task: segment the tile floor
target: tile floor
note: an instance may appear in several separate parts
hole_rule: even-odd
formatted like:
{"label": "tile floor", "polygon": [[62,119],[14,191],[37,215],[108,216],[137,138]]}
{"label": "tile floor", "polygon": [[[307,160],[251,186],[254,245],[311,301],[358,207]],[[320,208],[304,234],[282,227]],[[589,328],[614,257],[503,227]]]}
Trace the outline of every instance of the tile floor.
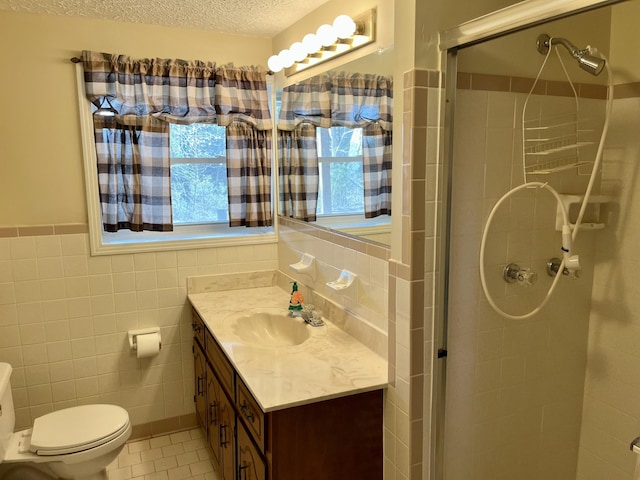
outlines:
{"label": "tile floor", "polygon": [[209,451],[201,429],[197,428],[190,430],[139,440],[129,441],[119,456],[108,468],[108,480],[220,480],[211,462]]}

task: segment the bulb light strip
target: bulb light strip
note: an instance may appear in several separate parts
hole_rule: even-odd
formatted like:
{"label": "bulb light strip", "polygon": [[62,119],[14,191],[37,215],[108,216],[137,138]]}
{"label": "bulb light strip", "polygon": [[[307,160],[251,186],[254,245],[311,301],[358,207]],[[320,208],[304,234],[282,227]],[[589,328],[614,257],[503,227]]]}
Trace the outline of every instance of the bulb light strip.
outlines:
{"label": "bulb light strip", "polygon": [[277,54],[270,57],[267,63],[269,70],[274,73],[284,70],[286,77],[339,56],[371,43],[375,41],[375,9],[371,9],[366,13],[354,18],[344,15],[336,17],[332,25],[324,24],[319,27],[316,32],[307,34],[299,41],[293,43],[288,49],[284,49]]}

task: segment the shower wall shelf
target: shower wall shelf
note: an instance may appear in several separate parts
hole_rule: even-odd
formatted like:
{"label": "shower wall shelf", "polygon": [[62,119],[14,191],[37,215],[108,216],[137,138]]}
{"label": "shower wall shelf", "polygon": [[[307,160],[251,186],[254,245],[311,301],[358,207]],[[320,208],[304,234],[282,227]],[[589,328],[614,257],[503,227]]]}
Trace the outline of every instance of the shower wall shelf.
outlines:
{"label": "shower wall shelf", "polygon": [[[588,202],[589,203],[582,221],[580,225],[580,230],[597,230],[602,229],[606,226],[601,220],[601,205],[612,202],[612,197],[601,195],[591,195]],[[579,210],[584,199],[584,195],[565,195],[561,194],[562,203],[568,215],[571,228],[574,228]],[[556,214],[556,220],[555,229],[562,232],[563,221],[563,217],[560,205],[558,203]]]}
{"label": "shower wall shelf", "polygon": [[526,173],[534,175],[545,175],[580,167],[593,164],[593,162],[587,161],[578,161],[573,157],[569,158],[553,159],[548,161],[536,163],[535,165],[530,165],[526,167]]}

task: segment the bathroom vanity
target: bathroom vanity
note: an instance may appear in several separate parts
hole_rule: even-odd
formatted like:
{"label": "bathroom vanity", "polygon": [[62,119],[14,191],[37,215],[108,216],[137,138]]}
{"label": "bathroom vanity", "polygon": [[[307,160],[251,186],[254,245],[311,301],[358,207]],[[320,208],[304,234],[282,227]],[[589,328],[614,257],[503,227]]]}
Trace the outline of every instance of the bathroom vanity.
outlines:
{"label": "bathroom vanity", "polygon": [[[189,295],[193,310],[196,417],[207,433],[207,439],[224,480],[322,480],[331,479],[368,480],[383,479],[383,390],[387,383],[387,364],[383,359],[330,322],[320,328],[306,325],[303,320],[286,317],[288,295],[280,287],[272,287],[193,294]],[[252,317],[269,312],[285,320],[285,331],[251,337],[250,329],[257,326],[246,321],[268,321],[269,317]],[[304,332],[302,336],[287,337],[289,327]]]}

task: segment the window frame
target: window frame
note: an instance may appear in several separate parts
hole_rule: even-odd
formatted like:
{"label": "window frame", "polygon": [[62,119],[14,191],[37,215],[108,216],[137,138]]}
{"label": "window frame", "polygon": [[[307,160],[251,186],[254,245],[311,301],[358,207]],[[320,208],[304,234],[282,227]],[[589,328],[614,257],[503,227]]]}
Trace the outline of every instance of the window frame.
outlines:
{"label": "window frame", "polygon": [[[133,232],[122,230],[117,233],[118,239],[105,241],[105,234],[113,235],[103,231],[99,193],[95,143],[91,105],[87,98],[84,83],[84,71],[81,64],[76,64],[76,72],[80,128],[85,181],[85,187],[89,234],[90,252],[92,256],[101,255],[153,252],[171,250],[178,250],[224,246],[238,246],[277,243],[277,221],[270,227],[230,227],[226,224],[212,223],[199,225],[175,226],[173,232]],[[275,208],[276,183],[272,174],[272,208]],[[272,154],[272,172],[278,172],[274,167]]]}

